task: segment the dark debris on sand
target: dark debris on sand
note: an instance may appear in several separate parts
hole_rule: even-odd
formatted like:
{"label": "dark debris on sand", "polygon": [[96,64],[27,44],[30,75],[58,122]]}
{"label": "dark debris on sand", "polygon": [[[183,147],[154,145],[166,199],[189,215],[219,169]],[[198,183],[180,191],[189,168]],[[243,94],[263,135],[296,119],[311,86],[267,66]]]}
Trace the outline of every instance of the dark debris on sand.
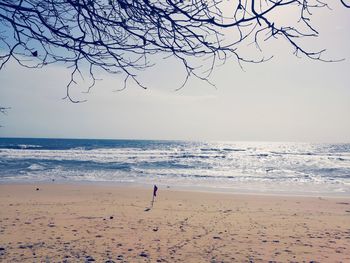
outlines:
{"label": "dark debris on sand", "polygon": [[149,257],[149,255],[145,252],[141,252],[139,255],[139,256],[144,257]]}
{"label": "dark debris on sand", "polygon": [[85,263],[91,262],[95,262],[95,259],[94,258],[90,256],[86,256],[85,259]]}

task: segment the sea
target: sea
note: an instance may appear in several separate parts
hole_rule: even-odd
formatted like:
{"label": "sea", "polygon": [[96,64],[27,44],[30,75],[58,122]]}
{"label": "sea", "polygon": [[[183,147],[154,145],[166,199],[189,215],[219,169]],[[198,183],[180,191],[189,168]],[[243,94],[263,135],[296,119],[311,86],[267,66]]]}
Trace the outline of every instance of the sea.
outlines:
{"label": "sea", "polygon": [[238,193],[322,195],[350,196],[350,144],[328,144],[284,142],[224,142],[190,141],[134,140],[67,139],[8,138],[0,138],[0,184],[13,183],[74,183],[151,185],[156,184],[160,187]]}

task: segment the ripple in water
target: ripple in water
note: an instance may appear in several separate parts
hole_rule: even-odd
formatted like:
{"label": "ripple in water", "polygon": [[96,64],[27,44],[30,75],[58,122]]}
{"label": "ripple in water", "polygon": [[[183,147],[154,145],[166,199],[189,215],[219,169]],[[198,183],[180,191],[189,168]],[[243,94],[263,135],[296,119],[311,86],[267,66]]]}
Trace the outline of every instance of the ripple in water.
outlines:
{"label": "ripple in water", "polygon": [[164,141],[116,140],[16,139],[0,138],[0,182],[17,181],[47,181],[52,179],[70,181],[158,183],[159,184],[192,187],[202,187],[218,189],[230,189],[235,191],[288,192],[338,193],[348,194],[350,190],[350,144],[274,143],[252,142],[198,142]]}

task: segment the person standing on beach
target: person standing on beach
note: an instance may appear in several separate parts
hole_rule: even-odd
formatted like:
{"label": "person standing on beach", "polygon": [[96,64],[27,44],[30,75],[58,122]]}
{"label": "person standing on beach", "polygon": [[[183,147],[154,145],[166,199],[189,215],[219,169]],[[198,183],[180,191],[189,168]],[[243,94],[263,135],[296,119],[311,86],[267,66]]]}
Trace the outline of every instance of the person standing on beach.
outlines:
{"label": "person standing on beach", "polygon": [[153,192],[152,200],[151,205],[153,208],[154,198],[155,198],[157,194],[158,188],[156,185],[154,185]]}

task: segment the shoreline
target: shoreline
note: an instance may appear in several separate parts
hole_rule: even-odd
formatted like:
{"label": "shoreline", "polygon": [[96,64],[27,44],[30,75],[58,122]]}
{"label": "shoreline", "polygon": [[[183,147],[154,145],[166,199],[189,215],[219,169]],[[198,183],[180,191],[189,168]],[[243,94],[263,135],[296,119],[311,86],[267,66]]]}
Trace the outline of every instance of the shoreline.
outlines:
{"label": "shoreline", "polygon": [[206,193],[237,195],[269,196],[294,197],[316,197],[339,198],[350,198],[350,192],[339,192],[323,191],[325,192],[298,190],[300,191],[286,191],[285,189],[278,191],[274,189],[259,188],[260,184],[255,184],[255,189],[247,188],[249,189],[240,188],[215,186],[211,187],[206,186],[184,185],[171,185],[163,182],[159,183],[155,179],[154,183],[144,182],[129,182],[107,181],[76,181],[78,180],[70,181],[43,180],[39,181],[6,181],[0,182],[0,186],[5,185],[59,185],[63,186],[67,185],[86,186],[99,186],[104,187],[104,186],[141,188],[144,189],[151,189],[154,184],[161,188],[176,191]]}
{"label": "shoreline", "polygon": [[275,196],[178,191],[171,189],[159,189],[153,208],[148,210],[152,195],[152,188],[130,187],[110,185],[46,184],[0,184],[0,262],[34,262],[38,261],[55,262],[117,262],[261,262],[271,261],[276,262],[346,262],[350,260],[350,253],[347,249],[350,245],[350,198],[330,198],[291,196]]}

